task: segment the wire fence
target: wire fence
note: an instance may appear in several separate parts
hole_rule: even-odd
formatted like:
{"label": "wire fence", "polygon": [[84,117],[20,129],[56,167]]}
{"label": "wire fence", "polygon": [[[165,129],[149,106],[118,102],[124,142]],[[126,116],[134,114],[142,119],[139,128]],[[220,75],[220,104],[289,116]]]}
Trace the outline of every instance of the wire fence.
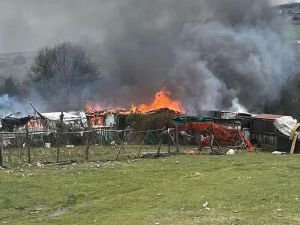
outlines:
{"label": "wire fence", "polygon": [[162,129],[142,131],[137,131],[128,129],[124,130],[116,130],[104,128],[92,129],[82,131],[66,132],[46,132],[42,131],[26,132],[0,132],[1,143],[0,154],[0,167],[21,165],[26,163],[30,164],[39,163],[43,164],[48,163],[57,163],[79,161],[108,161],[130,159],[138,158],[150,155],[154,155],[175,153],[179,153],[179,145],[183,143],[179,138],[175,129]]}

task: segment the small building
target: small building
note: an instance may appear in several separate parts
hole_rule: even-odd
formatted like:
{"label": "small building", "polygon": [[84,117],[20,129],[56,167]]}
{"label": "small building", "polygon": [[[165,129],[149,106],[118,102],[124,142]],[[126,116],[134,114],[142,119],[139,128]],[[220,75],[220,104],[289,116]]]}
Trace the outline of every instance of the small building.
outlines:
{"label": "small building", "polygon": [[100,111],[87,112],[85,113],[93,128],[108,128],[121,129],[125,129],[126,116],[131,112],[125,109],[118,108],[114,109],[115,108],[111,109],[108,109]]}
{"label": "small building", "polygon": [[[251,141],[259,147],[266,151],[278,151],[285,152],[289,153],[291,148],[292,142],[289,137],[283,134],[275,127],[274,122],[277,118],[283,117],[282,115],[264,114],[261,114],[252,116],[250,124]],[[294,153],[300,153],[300,141],[298,138],[295,149]]]}
{"label": "small building", "polygon": [[282,117],[282,115],[266,114],[260,114],[258,115],[253,115],[250,122],[250,128],[251,140],[253,144],[255,144],[259,147],[267,151],[273,151],[278,150],[278,138],[279,132],[274,125],[275,118],[276,119]]}

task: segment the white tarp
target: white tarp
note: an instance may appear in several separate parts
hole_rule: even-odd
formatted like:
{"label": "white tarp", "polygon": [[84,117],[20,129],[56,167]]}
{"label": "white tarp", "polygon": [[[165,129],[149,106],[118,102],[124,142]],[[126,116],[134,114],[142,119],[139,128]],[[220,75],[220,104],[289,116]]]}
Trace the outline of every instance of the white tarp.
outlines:
{"label": "white tarp", "polygon": [[[64,121],[66,123],[75,121],[79,120],[83,120],[81,121],[86,122],[86,116],[84,112],[72,112],[66,113],[68,112],[63,112],[64,116],[63,117],[63,123]],[[49,113],[41,113],[41,115],[50,120],[55,121],[59,121],[60,119],[61,112],[53,112]]]}
{"label": "white tarp", "polygon": [[221,115],[221,119],[236,119],[238,115],[238,113],[232,112],[222,112]]}
{"label": "white tarp", "polygon": [[282,117],[275,119],[274,124],[277,129],[283,134],[289,137],[290,137],[292,131],[297,124],[297,120],[292,118],[293,117],[287,116],[283,116],[285,117]]}

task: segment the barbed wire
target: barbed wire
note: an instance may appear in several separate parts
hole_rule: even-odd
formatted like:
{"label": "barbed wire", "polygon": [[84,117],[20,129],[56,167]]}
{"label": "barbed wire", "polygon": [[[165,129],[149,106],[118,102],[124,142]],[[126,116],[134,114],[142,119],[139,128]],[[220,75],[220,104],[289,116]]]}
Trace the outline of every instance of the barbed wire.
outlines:
{"label": "barbed wire", "polygon": [[0,132],[0,135],[23,135],[46,134],[69,134],[80,134],[97,132],[102,131],[100,132],[109,133],[119,133],[126,132],[135,133],[139,133],[156,132],[165,130],[164,128],[149,130],[142,130],[142,131],[130,129],[125,129],[119,130],[115,129],[111,129],[95,128],[97,129],[92,129],[81,131],[71,131],[67,132],[49,131],[37,131],[19,132]]}

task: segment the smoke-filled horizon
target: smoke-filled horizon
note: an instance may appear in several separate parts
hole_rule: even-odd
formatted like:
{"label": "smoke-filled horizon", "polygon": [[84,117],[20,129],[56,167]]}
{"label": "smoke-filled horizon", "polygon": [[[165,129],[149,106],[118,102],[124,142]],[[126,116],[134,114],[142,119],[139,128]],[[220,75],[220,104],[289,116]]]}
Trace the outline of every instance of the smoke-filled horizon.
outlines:
{"label": "smoke-filled horizon", "polygon": [[[0,40],[0,52],[12,49],[19,51],[29,50],[66,41],[71,41],[83,47],[97,64],[103,79],[83,87],[71,96],[68,92],[66,102],[79,103],[73,109],[82,109],[85,100],[94,100],[107,106],[128,106],[149,101],[158,90],[165,88],[170,89],[173,98],[181,100],[188,112],[195,113],[202,110],[236,110],[242,106],[251,111],[260,111],[266,103],[278,99],[281,88],[291,72],[294,54],[288,39],[286,22],[275,13],[268,0],[184,0],[152,0],[97,0],[87,2],[78,0],[52,1],[39,1],[35,0],[23,1],[4,1],[0,16],[0,30],[3,35]],[[36,93],[35,88],[31,86],[33,94],[27,99],[43,106],[41,110],[69,110],[67,103],[55,107]],[[64,96],[63,88],[59,93]],[[59,92],[53,87],[53,93]]]}

